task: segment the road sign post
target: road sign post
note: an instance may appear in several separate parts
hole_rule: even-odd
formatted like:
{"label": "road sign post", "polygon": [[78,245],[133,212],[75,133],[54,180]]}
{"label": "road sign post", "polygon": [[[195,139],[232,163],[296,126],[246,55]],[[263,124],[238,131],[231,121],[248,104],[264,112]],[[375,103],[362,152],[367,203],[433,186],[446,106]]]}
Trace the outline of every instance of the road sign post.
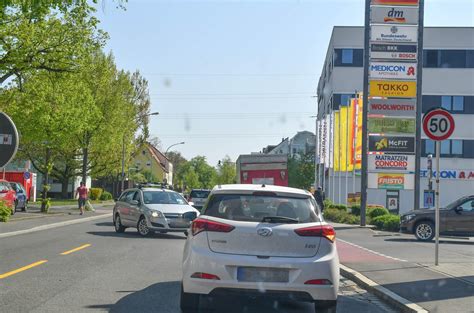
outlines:
{"label": "road sign post", "polygon": [[435,141],[436,141],[436,178],[435,207],[435,265],[439,265],[439,231],[440,221],[439,202],[440,164],[440,159],[441,141],[448,139],[452,134],[454,132],[455,126],[454,120],[451,114],[447,111],[441,108],[435,108],[426,113],[423,119],[423,129],[427,137]]}

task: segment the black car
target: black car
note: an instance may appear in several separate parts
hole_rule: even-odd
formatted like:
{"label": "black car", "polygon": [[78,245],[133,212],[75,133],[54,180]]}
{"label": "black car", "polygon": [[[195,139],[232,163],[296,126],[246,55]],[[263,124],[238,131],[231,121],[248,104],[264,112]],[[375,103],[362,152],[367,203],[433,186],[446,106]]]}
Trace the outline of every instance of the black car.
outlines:
{"label": "black car", "polygon": [[[447,235],[474,236],[474,195],[470,195],[461,198],[451,203],[444,208],[440,208],[440,235]],[[401,224],[400,231],[404,233],[414,234],[417,239],[423,241],[429,241],[433,239],[435,235],[435,212],[434,208],[427,209],[413,210],[406,213],[401,216]]]}
{"label": "black car", "polygon": [[20,209],[25,212],[27,211],[28,204],[28,200],[26,191],[22,184],[15,182],[10,182],[10,185],[15,192],[16,194],[15,207],[15,211],[19,209]]}

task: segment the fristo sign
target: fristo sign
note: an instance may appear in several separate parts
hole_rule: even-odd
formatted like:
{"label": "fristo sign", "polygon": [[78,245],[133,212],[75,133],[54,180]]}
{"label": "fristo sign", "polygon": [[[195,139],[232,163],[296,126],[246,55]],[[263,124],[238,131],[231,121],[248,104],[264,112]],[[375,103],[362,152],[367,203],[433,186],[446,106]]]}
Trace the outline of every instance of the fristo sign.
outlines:
{"label": "fristo sign", "polygon": [[416,80],[416,73],[417,63],[405,63],[383,62],[372,62],[370,65],[370,77],[373,79],[397,79]]}
{"label": "fristo sign", "polygon": [[403,190],[412,189],[414,188],[414,174],[409,174],[387,173],[368,173],[368,188],[375,189]]}
{"label": "fristo sign", "polygon": [[395,154],[391,155],[389,154],[379,155],[375,155],[371,154],[373,155],[368,155],[368,165],[369,171],[382,172],[386,171],[387,172],[411,172],[415,171],[415,155],[409,155]]}
{"label": "fristo sign", "polygon": [[371,41],[374,42],[404,43],[416,43],[418,39],[418,28],[415,26],[407,26],[375,25],[371,27]]}

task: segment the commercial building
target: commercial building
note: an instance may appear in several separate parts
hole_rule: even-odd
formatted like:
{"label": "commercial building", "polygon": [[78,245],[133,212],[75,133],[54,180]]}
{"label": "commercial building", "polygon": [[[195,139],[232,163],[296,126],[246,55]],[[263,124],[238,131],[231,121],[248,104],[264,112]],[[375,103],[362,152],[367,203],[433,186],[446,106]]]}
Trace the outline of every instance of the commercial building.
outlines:
{"label": "commercial building", "polygon": [[[462,196],[474,193],[474,27],[425,27],[424,32],[423,72],[422,95],[423,93],[422,109],[423,113],[434,107],[443,107],[453,114],[456,126],[455,132],[450,139],[442,142],[440,167],[441,191],[440,202],[442,206]],[[323,121],[341,106],[346,106],[351,98],[363,90],[363,67],[364,27],[334,27],[318,87],[318,123]],[[318,183],[323,183],[329,197],[338,202],[346,202],[347,194],[356,191],[360,191],[360,177],[357,173],[333,172],[320,157],[317,176]],[[428,140],[422,131],[421,152],[421,190],[428,189],[427,168],[427,155],[434,154],[434,142]],[[414,194],[413,190],[401,190],[399,194],[399,208],[402,213],[413,208]],[[368,189],[368,203],[387,205],[386,190]],[[331,143],[330,137],[322,138],[321,134],[317,134],[318,146],[320,150],[322,139],[329,148]],[[423,206],[423,192],[420,193],[420,202]],[[327,148],[332,153],[335,149]],[[346,188],[346,175],[348,183]]]}

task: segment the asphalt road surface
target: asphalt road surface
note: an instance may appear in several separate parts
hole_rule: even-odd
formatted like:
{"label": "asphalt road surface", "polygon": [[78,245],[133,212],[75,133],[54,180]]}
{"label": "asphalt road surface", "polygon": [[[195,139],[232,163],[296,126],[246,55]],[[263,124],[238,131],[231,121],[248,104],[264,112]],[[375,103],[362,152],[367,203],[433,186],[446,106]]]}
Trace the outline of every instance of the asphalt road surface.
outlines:
{"label": "asphalt road surface", "polygon": [[[181,263],[184,235],[155,235],[149,238],[141,238],[134,229],[129,229],[123,234],[116,234],[108,217],[100,220],[0,239],[0,312],[90,312],[100,311],[119,312],[179,312],[179,290],[181,275]],[[215,299],[212,307],[214,312],[313,312],[313,306],[305,303],[279,303],[262,299],[223,299]],[[394,312],[372,295],[359,288],[349,281],[343,279],[339,299],[338,312]]]}

